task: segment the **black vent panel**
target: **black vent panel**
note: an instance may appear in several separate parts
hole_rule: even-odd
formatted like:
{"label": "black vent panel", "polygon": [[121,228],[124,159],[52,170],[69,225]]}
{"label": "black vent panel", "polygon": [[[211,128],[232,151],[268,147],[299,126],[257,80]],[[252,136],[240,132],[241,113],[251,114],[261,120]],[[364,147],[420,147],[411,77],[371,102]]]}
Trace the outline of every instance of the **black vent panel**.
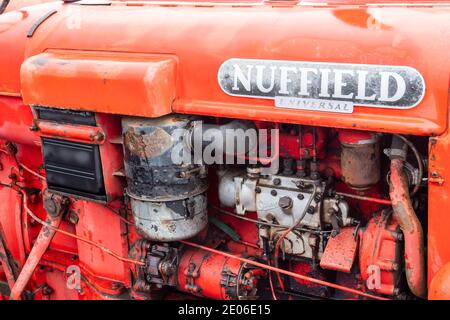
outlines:
{"label": "black vent panel", "polygon": [[105,191],[99,150],[99,146],[50,138],[42,138],[45,167],[48,187],[52,190],[102,201],[106,200],[106,195]]}
{"label": "black vent panel", "polygon": [[53,109],[41,107],[34,107],[37,114],[38,119],[45,120],[74,124],[93,126],[97,125],[96,124],[95,115],[93,112],[83,111],[77,111],[62,109]]}

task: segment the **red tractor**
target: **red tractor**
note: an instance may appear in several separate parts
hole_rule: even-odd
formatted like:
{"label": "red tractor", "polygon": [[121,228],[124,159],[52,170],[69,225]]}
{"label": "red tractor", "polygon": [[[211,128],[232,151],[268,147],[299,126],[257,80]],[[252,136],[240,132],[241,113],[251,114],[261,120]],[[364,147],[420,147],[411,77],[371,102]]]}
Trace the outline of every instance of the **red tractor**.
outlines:
{"label": "red tractor", "polygon": [[174,299],[185,298],[232,299],[450,299],[450,222],[449,103],[450,1],[387,1],[349,0],[205,2],[75,0],[55,1],[24,7],[12,0],[0,16],[0,248],[0,299]]}

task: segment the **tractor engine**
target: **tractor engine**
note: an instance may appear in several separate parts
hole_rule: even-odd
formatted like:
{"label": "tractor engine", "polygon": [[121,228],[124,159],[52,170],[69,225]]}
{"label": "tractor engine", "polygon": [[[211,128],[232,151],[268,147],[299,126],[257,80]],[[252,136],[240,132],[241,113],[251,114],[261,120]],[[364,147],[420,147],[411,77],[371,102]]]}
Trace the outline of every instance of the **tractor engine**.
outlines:
{"label": "tractor engine", "polygon": [[[190,116],[172,115],[156,119],[122,118],[122,130],[126,184],[125,191],[136,233],[141,237],[129,252],[132,258],[145,261],[145,265],[134,270],[136,281],[131,292],[134,298],[160,297],[168,288],[203,297],[217,299],[254,299],[268,294],[260,283],[270,281],[274,287],[272,273],[257,265],[186,246],[183,241],[195,241],[217,248],[227,248],[228,252],[277,267],[300,268],[321,279],[327,279],[332,274],[340,280],[390,297],[406,297],[410,294],[402,272],[404,245],[401,227],[394,217],[390,201],[382,194],[390,180],[390,157],[407,157],[405,137],[369,132],[296,125],[267,123],[238,120],[205,119]],[[325,286],[318,286],[312,292],[305,289],[303,281],[287,281],[278,276],[279,295],[273,287],[272,295],[287,297],[294,292],[310,296],[330,297],[334,294]],[[423,173],[421,155],[414,161],[406,162],[404,173],[408,189],[419,188]],[[261,138],[274,140],[268,157],[252,157],[253,152],[262,148]],[[275,134],[269,137],[267,130],[272,130]]]}
{"label": "tractor engine", "polygon": [[[396,191],[416,193],[415,201],[400,199],[398,206],[408,206],[422,218],[426,207],[423,201],[426,191],[422,184],[424,172],[425,140],[418,138],[408,139],[401,135],[280,123],[194,116],[177,114],[154,118],[109,116],[71,110],[57,110],[44,107],[34,107],[36,130],[42,135],[43,168],[40,174],[17,161],[21,174],[31,174],[42,182],[44,173],[47,187],[41,197],[48,219],[38,218],[29,207],[34,202],[39,203],[39,189],[21,189],[22,181],[11,173],[8,179],[17,179],[18,192],[23,194],[24,208],[31,218],[54,232],[46,237],[47,244],[65,223],[76,230],[76,239],[126,263],[132,276],[128,285],[114,281],[112,287],[80,290],[79,294],[102,295],[125,295],[134,299],[160,299],[182,294],[211,299],[304,298],[409,298],[422,295],[424,288],[410,282],[406,258],[420,264],[423,258],[418,249],[409,247],[394,205]],[[113,212],[118,219],[118,235],[130,245],[125,256],[118,256],[106,246],[86,237],[91,226],[84,226],[82,221],[91,210]],[[80,273],[91,264],[86,258],[99,255],[81,247],[76,265]],[[18,147],[13,143],[4,141],[4,159],[17,159]],[[115,184],[124,195],[110,202],[105,190]],[[11,298],[23,297],[23,291],[15,291],[16,284],[11,291]],[[40,260],[54,269],[53,257]],[[114,181],[107,181],[106,172],[111,172]],[[101,149],[114,155],[111,161]],[[85,278],[86,285],[99,280]],[[417,245],[424,247],[419,235]],[[411,217],[399,217],[410,223]],[[400,160],[400,168],[392,165]]]}

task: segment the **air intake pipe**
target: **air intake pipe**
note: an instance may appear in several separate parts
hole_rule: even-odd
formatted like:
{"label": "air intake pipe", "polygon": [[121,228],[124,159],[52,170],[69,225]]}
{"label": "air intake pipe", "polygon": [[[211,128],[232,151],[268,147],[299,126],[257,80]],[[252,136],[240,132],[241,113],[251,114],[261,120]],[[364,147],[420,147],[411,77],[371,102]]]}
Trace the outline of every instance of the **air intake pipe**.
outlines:
{"label": "air intake pipe", "polygon": [[398,136],[394,135],[390,155],[391,162],[390,169],[390,178],[389,185],[394,217],[397,220],[404,235],[405,243],[404,251],[406,276],[409,287],[413,294],[419,297],[425,298],[427,293],[426,282],[424,245],[424,238],[422,226],[413,208],[409,192],[408,180],[404,171],[404,163],[406,159],[407,144]]}
{"label": "air intake pipe", "polygon": [[207,124],[202,121],[194,121],[187,140],[187,142],[191,150],[195,152],[206,148],[213,142],[215,154],[233,156],[237,155],[242,156],[256,150],[258,143],[258,138],[256,129],[253,122],[244,120],[234,120],[224,124]]}

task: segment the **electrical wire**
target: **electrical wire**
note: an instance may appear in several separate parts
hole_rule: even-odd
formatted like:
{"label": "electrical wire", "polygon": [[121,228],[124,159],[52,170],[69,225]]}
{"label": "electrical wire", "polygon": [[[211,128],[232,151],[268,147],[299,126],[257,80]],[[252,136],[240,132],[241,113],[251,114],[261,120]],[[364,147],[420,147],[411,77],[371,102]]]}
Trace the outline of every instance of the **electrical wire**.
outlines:
{"label": "electrical wire", "polygon": [[390,205],[393,203],[389,200],[376,198],[372,197],[362,196],[352,194],[341,192],[336,192],[336,195],[342,196],[348,198],[365,201],[376,203],[384,205]]}
{"label": "electrical wire", "polygon": [[[314,198],[316,194],[317,188],[315,184],[312,184],[313,188],[313,191],[311,196],[308,201],[308,202],[299,218],[297,219],[293,225],[283,232],[276,242],[275,249],[274,258],[275,256],[275,266],[278,267],[279,247],[280,249],[281,242],[289,233],[295,229],[304,217]],[[282,290],[285,290],[284,285],[281,278],[280,273],[276,272],[276,274]]]}
{"label": "electrical wire", "polygon": [[[279,299],[277,298],[273,283],[272,274],[272,273],[269,269],[268,273],[269,279],[269,284],[272,296],[275,301]],[[270,267],[270,261],[269,259],[268,264]]]}
{"label": "electrical wire", "polygon": [[95,247],[108,254],[123,262],[125,262],[143,266],[145,263],[141,261],[136,260],[123,257],[117,254],[108,248],[99,243],[63,230],[53,226],[50,224],[42,220],[33,213],[29,208],[27,204],[27,193],[23,190],[19,190],[23,195],[23,202],[24,208],[27,214],[36,221],[42,225],[57,232],[67,236],[71,237]]}
{"label": "electrical wire", "polygon": [[134,223],[129,221],[113,208],[106,204],[104,205],[102,205],[112,213],[117,216],[120,220],[129,225],[133,225],[134,227]]}
{"label": "electrical wire", "polygon": [[45,177],[41,175],[35,171],[31,169],[19,161],[18,160],[15,154],[4,149],[0,149],[0,152],[2,152],[12,157],[16,163],[16,165],[20,168],[21,168],[40,179],[45,181]]}
{"label": "electrical wire", "polygon": [[[283,229],[287,229],[290,227],[288,226],[282,225],[263,221],[251,218],[246,217],[233,213],[229,212],[218,207],[213,205],[209,205],[211,208],[222,214],[228,215],[245,221],[252,222],[257,224],[262,225],[279,228]],[[313,233],[320,234],[329,234],[333,231],[320,231],[302,228],[297,227],[295,230]]]}
{"label": "electrical wire", "polygon": [[23,164],[22,163],[18,163],[19,166],[28,172],[42,180],[45,180],[45,177],[34,171]]}

